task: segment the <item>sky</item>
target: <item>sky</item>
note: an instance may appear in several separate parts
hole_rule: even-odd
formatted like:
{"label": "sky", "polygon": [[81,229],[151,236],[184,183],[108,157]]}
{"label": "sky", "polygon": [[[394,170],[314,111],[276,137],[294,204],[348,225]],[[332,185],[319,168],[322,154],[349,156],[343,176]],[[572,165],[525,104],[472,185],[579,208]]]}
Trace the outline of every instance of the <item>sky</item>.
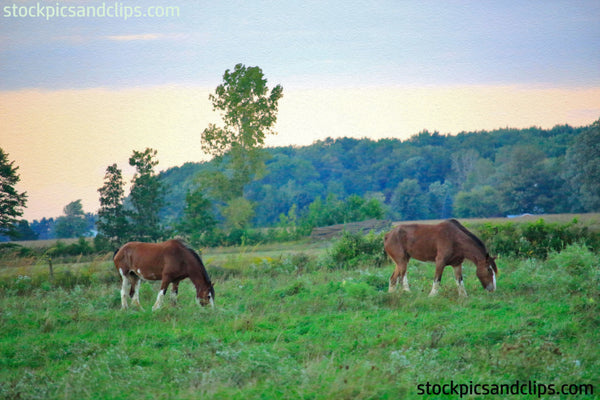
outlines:
{"label": "sky", "polygon": [[270,87],[282,84],[284,95],[279,104],[277,135],[267,138],[268,146],[306,145],[328,137],[407,138],[425,129],[446,134],[502,128],[551,127],[562,124],[585,126],[600,118],[600,5],[599,1],[506,1],[376,1],[188,1],[0,0],[0,146],[19,169],[19,190],[28,192],[28,200],[23,217],[28,220],[62,216],[64,205],[81,198],[85,212],[97,212],[99,193],[107,166],[117,163],[128,183],[134,173],[127,160],[134,150],[157,149],[158,171],[210,158],[201,151],[200,134],[211,123],[220,124],[220,115],[214,112],[208,97],[222,81],[223,73],[239,64],[261,67]]}

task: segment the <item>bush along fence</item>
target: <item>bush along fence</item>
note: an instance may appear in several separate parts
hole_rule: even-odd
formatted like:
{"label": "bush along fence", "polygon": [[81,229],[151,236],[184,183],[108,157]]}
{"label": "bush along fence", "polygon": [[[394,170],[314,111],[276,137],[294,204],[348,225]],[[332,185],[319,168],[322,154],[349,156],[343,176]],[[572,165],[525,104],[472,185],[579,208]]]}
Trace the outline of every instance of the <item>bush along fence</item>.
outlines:
{"label": "bush along fence", "polygon": [[568,246],[576,243],[586,247],[593,252],[600,252],[600,232],[594,231],[583,225],[576,219],[568,223],[549,223],[540,218],[537,222],[523,223],[495,223],[467,224],[468,228],[481,238],[486,245],[491,255],[511,256],[519,258],[527,258],[546,259],[551,252],[559,252]]}

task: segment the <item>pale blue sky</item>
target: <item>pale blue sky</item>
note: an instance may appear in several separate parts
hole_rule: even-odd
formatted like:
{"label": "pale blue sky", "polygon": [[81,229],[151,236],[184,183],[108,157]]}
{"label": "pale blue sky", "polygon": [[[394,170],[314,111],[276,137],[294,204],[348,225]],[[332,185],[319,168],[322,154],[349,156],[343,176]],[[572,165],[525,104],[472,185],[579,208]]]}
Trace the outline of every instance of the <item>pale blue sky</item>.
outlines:
{"label": "pale blue sky", "polygon": [[[142,1],[100,2],[84,0],[58,1],[3,1],[0,13],[0,90],[27,88],[50,88],[128,87],[162,84],[218,84],[224,70],[238,63],[261,66],[270,81],[289,86],[325,86],[479,84],[537,84],[557,86],[590,86],[600,84],[600,5],[599,1],[335,1]],[[76,18],[12,17],[14,4],[20,7],[93,5],[141,6],[144,13],[150,6],[175,5],[179,8],[179,17],[157,18]]]}

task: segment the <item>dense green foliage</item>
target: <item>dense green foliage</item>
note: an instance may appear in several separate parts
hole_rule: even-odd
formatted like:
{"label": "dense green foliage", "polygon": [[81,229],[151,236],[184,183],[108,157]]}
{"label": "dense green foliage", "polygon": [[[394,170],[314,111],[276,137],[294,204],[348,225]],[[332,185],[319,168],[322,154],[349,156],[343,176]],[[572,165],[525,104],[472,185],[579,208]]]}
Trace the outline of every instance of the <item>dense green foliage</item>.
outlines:
{"label": "dense green foliage", "polygon": [[0,235],[15,235],[14,226],[17,222],[19,217],[23,214],[23,207],[25,207],[28,195],[24,192],[21,193],[14,187],[20,180],[17,167],[14,161],[9,161],[8,154],[0,147]]}
{"label": "dense green foliage", "polygon": [[129,198],[131,206],[127,212],[127,215],[130,219],[131,234],[128,240],[155,241],[163,237],[163,228],[160,220],[159,213],[164,204],[165,187],[154,171],[154,167],[158,164],[157,155],[157,151],[147,147],[144,152],[134,150],[132,155],[129,160],[129,164],[137,169],[132,181],[132,185]]}
{"label": "dense green foliage", "polygon": [[127,216],[127,211],[124,204],[124,184],[121,171],[115,163],[107,167],[103,186],[98,189],[100,196],[100,208],[98,211],[98,217],[97,228],[99,233],[98,240],[102,240],[116,247],[125,242],[131,229]]}
{"label": "dense green foliage", "polygon": [[[278,237],[284,240],[309,233],[313,227],[374,218],[397,220],[487,217],[526,213],[540,214],[599,211],[597,182],[600,182],[600,159],[597,155],[600,131],[600,121],[587,127],[557,126],[549,130],[537,128],[521,129],[504,129],[446,135],[424,131],[405,141],[394,139],[328,139],[303,147],[283,147],[263,149],[266,175],[245,186],[243,199],[234,201],[235,207],[228,207],[201,176],[232,175],[224,169],[223,158],[201,163],[188,163],[166,170],[157,175],[165,194],[158,220],[151,218],[154,224],[152,238],[161,232],[166,235],[181,234],[191,241],[205,245],[241,244],[241,238],[250,239],[243,243],[254,243],[265,237]],[[56,237],[54,219],[43,219],[17,226],[23,237],[44,239]],[[263,227],[283,227],[285,235],[264,234]],[[134,199],[131,195],[124,203],[130,206]],[[202,226],[201,218],[207,218],[207,227]],[[247,218],[252,218],[251,227],[246,226]],[[151,189],[152,185],[138,186]]]}
{"label": "dense green foliage", "polygon": [[60,239],[83,237],[87,232],[87,224],[81,200],[76,200],[66,205],[63,210],[64,214],[63,216],[57,218],[54,229],[56,237]]}
{"label": "dense green foliage", "polygon": [[537,221],[530,223],[494,223],[470,224],[469,227],[486,243],[490,253],[496,255],[520,257],[531,257],[542,259],[546,258],[551,252],[558,252],[573,244],[578,243],[596,252],[600,251],[600,232],[590,230],[588,227],[580,225],[576,219],[567,224],[555,223],[547,223],[542,218]]}
{"label": "dense green foliage", "polygon": [[481,288],[471,265],[465,267],[465,285],[470,297],[459,298],[452,280],[446,279],[437,298],[427,297],[433,274],[432,264],[410,262],[411,293],[387,293],[387,280],[393,268],[390,262],[376,268],[373,257],[347,263],[344,267],[330,268],[337,249],[366,244],[372,240],[348,236],[335,243],[331,250],[315,252],[310,246],[289,245],[278,250],[241,248],[225,254],[209,250],[202,256],[216,285],[216,309],[200,308],[194,304],[193,286],[185,280],[180,287],[179,304],[150,312],[158,286],[142,284],[141,303],[147,309],[120,311],[118,278],[111,263],[95,262],[81,266],[65,266],[71,274],[57,274],[55,283],[24,275],[3,278],[0,288],[0,397],[21,399],[72,398],[192,399],[243,398],[281,399],[440,398],[419,393],[425,385],[460,384],[514,385],[516,381],[550,385],[589,392],[567,398],[590,399],[597,397],[600,362],[600,322],[598,304],[600,293],[598,254],[574,244],[559,252],[550,252],[546,260],[503,258],[497,261],[500,272],[497,291],[491,295]]}
{"label": "dense green foliage", "polygon": [[[294,207],[298,220],[308,216],[311,204],[333,196],[342,201],[352,195],[379,201],[386,218],[397,220],[458,217],[485,217],[527,213],[597,212],[594,182],[600,181],[597,174],[600,157],[589,157],[590,149],[586,144],[598,136],[599,123],[588,127],[574,128],[566,125],[547,130],[538,128],[467,132],[456,135],[446,135],[424,131],[407,140],[385,139],[378,140],[341,138],[323,140],[306,147],[282,147],[266,149],[269,157],[266,163],[268,174],[245,189],[245,197],[255,204],[254,226],[273,226]],[[170,205],[162,211],[163,221],[175,221],[182,217],[187,189],[199,187],[194,177],[203,171],[216,171],[219,167],[213,162],[191,163],[161,173],[161,180],[170,188],[167,201]],[[584,177],[569,165],[575,158],[586,165],[588,183],[572,190],[573,184]],[[588,201],[581,202],[585,190]]]}
{"label": "dense green foliage", "polygon": [[566,176],[571,184],[571,188],[577,195],[571,197],[571,201],[577,206],[587,209],[600,209],[600,161],[600,120],[597,120],[591,127],[578,136],[574,143],[567,152],[566,160],[567,170]]}

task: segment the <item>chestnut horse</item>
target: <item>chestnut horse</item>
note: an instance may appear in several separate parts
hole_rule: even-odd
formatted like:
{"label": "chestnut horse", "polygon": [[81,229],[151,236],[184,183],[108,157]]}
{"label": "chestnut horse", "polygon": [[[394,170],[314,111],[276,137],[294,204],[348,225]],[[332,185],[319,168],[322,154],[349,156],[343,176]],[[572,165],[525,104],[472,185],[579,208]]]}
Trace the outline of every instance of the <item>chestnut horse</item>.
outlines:
{"label": "chestnut horse", "polygon": [[160,243],[128,242],[115,253],[113,260],[122,280],[121,295],[122,308],[127,309],[127,291],[129,286],[129,294],[134,304],[141,308],[139,301],[139,294],[140,280],[162,280],[157,299],[152,309],[155,310],[161,307],[163,298],[170,283],[173,283],[172,298],[176,302],[179,282],[184,279],[189,277],[196,289],[196,299],[199,304],[214,306],[214,289],[207,272],[199,255],[194,251],[178,240],[170,240]]}
{"label": "chestnut horse", "polygon": [[485,289],[492,292],[496,289],[496,276],[498,272],[494,258],[489,255],[483,242],[453,218],[435,225],[417,224],[399,225],[385,235],[384,244],[385,252],[396,262],[396,267],[389,281],[389,291],[393,292],[401,280],[404,291],[410,291],[406,275],[408,262],[411,257],[421,261],[434,261],[436,266],[433,284],[430,296],[436,295],[439,289],[443,270],[448,264],[454,268],[455,277],[460,296],[467,296],[463,283],[462,264],[465,258],[474,263],[477,269],[477,276]]}

